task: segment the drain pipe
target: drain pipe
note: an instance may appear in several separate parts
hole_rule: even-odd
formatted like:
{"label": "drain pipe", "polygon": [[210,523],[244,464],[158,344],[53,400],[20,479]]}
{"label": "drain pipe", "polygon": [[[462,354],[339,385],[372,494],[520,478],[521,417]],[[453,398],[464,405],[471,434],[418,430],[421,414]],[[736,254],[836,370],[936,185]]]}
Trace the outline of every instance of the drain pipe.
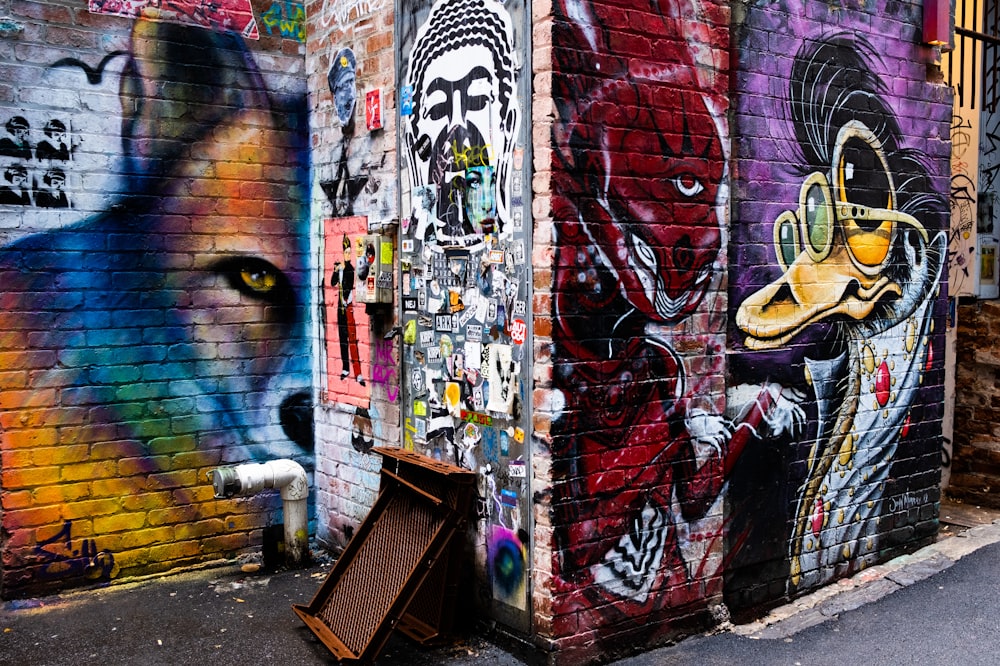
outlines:
{"label": "drain pipe", "polygon": [[306,560],[308,551],[308,484],[305,470],[296,462],[285,458],[266,462],[220,467],[207,473],[213,484],[216,499],[221,499],[255,494],[265,489],[279,489],[283,501],[284,521],[285,556],[287,563],[297,565]]}

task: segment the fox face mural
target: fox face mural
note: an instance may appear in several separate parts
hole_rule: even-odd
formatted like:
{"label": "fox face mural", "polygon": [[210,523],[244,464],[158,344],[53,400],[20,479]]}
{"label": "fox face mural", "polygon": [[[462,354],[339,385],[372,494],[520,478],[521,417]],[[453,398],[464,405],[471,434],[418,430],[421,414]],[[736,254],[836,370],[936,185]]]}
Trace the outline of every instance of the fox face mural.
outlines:
{"label": "fox face mural", "polygon": [[121,85],[125,192],[108,210],[74,226],[22,239],[0,251],[0,356],[3,588],[7,589],[77,577],[96,578],[197,560],[245,544],[255,519],[231,502],[214,502],[206,472],[217,464],[292,456],[307,464],[312,449],[311,364],[306,337],[307,219],[298,202],[307,201],[304,115],[301,108],[277,108],[253,60],[239,36],[145,19],[136,22]]}

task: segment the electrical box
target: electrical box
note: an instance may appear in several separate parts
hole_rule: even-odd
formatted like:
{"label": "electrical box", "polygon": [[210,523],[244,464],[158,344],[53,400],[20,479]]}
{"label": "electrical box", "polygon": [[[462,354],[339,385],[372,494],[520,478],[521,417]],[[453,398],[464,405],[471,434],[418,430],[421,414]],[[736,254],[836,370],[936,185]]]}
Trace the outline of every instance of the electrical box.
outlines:
{"label": "electrical box", "polygon": [[393,244],[390,236],[379,234],[368,234],[363,237],[363,251],[358,260],[359,266],[358,270],[359,278],[356,285],[356,293],[358,302],[368,304],[391,304],[393,300]]}

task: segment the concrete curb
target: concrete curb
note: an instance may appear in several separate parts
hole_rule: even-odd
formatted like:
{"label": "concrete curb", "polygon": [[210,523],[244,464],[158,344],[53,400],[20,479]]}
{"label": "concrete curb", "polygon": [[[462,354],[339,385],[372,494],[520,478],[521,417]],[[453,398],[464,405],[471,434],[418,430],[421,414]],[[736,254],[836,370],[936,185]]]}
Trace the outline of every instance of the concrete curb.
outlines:
{"label": "concrete curb", "polygon": [[776,609],[761,619],[751,623],[725,627],[731,633],[755,639],[785,639],[802,630],[834,618],[839,614],[878,600],[904,587],[914,584],[950,567],[961,558],[983,547],[1000,542],[1000,520],[995,520],[992,524],[976,526],[923,548],[913,553],[870,568],[793,601]]}

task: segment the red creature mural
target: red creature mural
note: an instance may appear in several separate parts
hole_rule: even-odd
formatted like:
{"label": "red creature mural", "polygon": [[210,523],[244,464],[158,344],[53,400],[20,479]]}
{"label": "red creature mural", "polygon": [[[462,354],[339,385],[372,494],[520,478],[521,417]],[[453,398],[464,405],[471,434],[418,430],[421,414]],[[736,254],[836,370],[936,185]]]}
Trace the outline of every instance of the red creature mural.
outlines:
{"label": "red creature mural", "polygon": [[746,427],[736,428],[723,415],[723,319],[716,317],[725,289],[720,281],[727,177],[725,147],[726,75],[717,65],[728,44],[711,42],[710,25],[727,23],[724,9],[670,0],[654,1],[631,17],[641,21],[653,55],[642,59],[609,48],[627,37],[610,7],[565,0],[554,36],[556,67],[554,93],[559,113],[553,137],[559,163],[554,171],[554,212],[558,235],[555,287],[556,384],[564,404],[555,427],[553,504],[559,545],[557,614],[580,611],[601,638],[668,629],[660,619],[683,615],[720,593],[722,517],[717,503],[729,471],[757,421],[774,431],[791,427],[802,412],[787,407],[783,420],[768,412],[787,403],[777,387],[765,386],[744,416]]}

